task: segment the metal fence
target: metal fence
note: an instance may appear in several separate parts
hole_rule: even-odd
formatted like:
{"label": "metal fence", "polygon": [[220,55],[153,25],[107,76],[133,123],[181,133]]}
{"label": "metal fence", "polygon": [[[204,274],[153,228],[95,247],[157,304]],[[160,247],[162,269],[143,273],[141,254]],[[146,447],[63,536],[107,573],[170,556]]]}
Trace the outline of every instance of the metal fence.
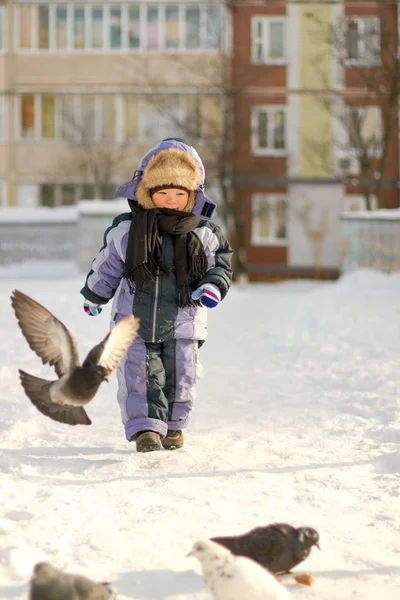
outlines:
{"label": "metal fence", "polygon": [[340,220],[341,246],[341,273],[348,272],[358,268],[374,268],[388,273],[400,270],[400,209],[382,210],[369,212],[347,213],[342,214]]}

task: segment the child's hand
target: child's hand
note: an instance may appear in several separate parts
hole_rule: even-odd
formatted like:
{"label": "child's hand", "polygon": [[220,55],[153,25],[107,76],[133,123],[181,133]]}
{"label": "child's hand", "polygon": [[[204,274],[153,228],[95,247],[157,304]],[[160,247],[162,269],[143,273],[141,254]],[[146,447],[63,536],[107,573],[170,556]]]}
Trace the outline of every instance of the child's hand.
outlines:
{"label": "child's hand", "polygon": [[91,302],[87,300],[86,299],[83,306],[84,312],[90,316],[96,316],[102,312],[102,306]]}
{"label": "child's hand", "polygon": [[192,299],[196,300],[200,300],[201,305],[208,308],[212,308],[216,307],[219,303],[221,299],[221,293],[218,287],[212,283],[208,283],[201,286],[196,290],[192,294]]}

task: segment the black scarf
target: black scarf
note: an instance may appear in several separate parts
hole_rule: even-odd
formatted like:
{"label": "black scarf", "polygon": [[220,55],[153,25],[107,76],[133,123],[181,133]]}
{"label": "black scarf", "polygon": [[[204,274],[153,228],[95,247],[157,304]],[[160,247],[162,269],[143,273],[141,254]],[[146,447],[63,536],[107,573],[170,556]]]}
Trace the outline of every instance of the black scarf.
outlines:
{"label": "black scarf", "polygon": [[190,213],[168,209],[155,209],[145,210],[135,204],[132,208],[133,216],[128,239],[124,276],[127,280],[131,293],[140,293],[146,281],[153,280],[161,273],[170,276],[170,269],[162,262],[162,236],[169,235],[174,238],[175,252],[175,267],[179,293],[178,302],[179,307],[197,304],[191,298],[191,292],[197,288],[207,269],[207,260],[202,243],[198,237],[193,231],[198,225],[201,219]]}

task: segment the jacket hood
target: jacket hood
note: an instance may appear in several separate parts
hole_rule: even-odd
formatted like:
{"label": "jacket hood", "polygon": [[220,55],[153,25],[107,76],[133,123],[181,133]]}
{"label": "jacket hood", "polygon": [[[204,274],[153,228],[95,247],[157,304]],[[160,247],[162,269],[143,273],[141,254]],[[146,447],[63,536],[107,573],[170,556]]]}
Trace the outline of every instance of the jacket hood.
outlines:
{"label": "jacket hood", "polygon": [[160,185],[169,185],[174,184],[179,187],[185,187],[189,192],[189,200],[187,211],[206,220],[212,217],[216,208],[216,204],[205,196],[204,192],[205,178],[204,166],[196,150],[180,139],[165,139],[158,143],[148,152],[144,155],[137,168],[132,179],[118,188],[113,197],[126,197],[130,205],[138,203],[145,209],[153,208],[150,193],[151,189]]}

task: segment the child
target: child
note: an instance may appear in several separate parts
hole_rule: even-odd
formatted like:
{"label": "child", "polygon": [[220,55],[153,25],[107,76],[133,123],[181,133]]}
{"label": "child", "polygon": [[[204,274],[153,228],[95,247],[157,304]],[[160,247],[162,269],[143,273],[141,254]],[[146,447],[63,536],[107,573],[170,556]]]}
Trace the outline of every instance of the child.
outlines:
{"label": "child", "polygon": [[117,190],[116,196],[127,197],[131,212],[119,215],[105,232],[104,245],[94,260],[81,293],[85,296],[84,311],[93,316],[101,313],[101,306],[113,297],[112,316],[114,323],[133,312],[141,323],[138,335],[118,368],[118,400],[128,441],[136,441],[137,452],[180,448],[183,444],[182,430],[186,427],[195,397],[195,387],[199,377],[198,348],[206,340],[206,309],[215,307],[228,292],[232,278],[231,262],[232,250],[218,227],[209,220],[216,206],[203,193],[205,178],[203,165],[196,151],[182,140],[169,138],[159,143],[144,156],[132,180]]}

